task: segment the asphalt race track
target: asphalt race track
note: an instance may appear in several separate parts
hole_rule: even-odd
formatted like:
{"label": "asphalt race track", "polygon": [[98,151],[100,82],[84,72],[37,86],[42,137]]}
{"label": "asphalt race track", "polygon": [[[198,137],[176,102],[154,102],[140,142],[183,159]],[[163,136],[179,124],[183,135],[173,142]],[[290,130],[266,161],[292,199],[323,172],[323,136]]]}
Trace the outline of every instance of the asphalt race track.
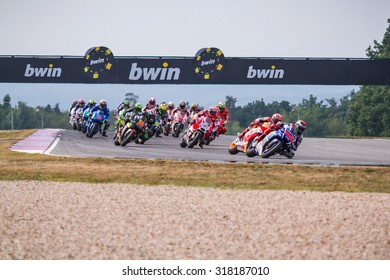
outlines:
{"label": "asphalt race track", "polygon": [[114,145],[113,138],[113,132],[109,132],[109,137],[104,137],[97,135],[90,139],[80,132],[71,130],[64,130],[59,136],[60,138],[55,147],[49,150],[51,155],[86,157],[123,158],[171,159],[177,160],[203,161],[257,163],[262,164],[270,163],[277,164],[331,165],[333,166],[354,165],[390,166],[390,140],[382,139],[344,139],[322,138],[305,138],[292,160],[282,156],[276,156],[266,159],[260,157],[248,158],[245,154],[241,153],[234,155],[230,155],[227,150],[230,142],[234,140],[236,136],[228,135],[222,135],[210,144],[202,149],[198,146],[191,149],[187,148],[181,148],[179,144],[181,139],[170,136],[154,137],[142,145],[136,144],[133,141],[124,147]]}

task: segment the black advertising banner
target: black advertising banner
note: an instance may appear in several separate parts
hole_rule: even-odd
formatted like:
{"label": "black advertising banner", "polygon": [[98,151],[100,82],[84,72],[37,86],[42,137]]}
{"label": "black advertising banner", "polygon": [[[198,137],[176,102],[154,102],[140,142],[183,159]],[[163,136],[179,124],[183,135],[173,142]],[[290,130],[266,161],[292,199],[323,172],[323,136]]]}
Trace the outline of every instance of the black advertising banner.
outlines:
{"label": "black advertising banner", "polygon": [[268,84],[285,85],[289,84],[326,85],[390,85],[390,60],[350,59],[282,58],[226,58],[219,49],[214,48],[202,49],[193,57],[115,57],[109,49],[102,47],[96,47],[89,50],[84,57],[16,56],[0,56],[0,82],[7,83],[66,83],[107,84],[254,84]]}

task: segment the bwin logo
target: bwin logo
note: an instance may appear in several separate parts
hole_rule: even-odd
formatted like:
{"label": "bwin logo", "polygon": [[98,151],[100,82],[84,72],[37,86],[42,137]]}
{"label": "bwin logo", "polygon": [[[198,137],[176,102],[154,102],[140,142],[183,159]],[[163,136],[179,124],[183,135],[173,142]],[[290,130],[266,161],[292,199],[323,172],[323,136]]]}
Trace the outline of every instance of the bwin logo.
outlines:
{"label": "bwin logo", "polygon": [[282,69],[276,69],[276,66],[272,64],[271,69],[254,69],[253,66],[249,66],[247,77],[249,79],[255,78],[262,79],[283,79],[284,75],[284,70]]}
{"label": "bwin logo", "polygon": [[45,68],[37,68],[31,67],[31,64],[27,64],[26,67],[24,76],[27,77],[60,77],[62,73],[62,69],[60,68],[53,68],[53,64],[49,64],[49,67]]}
{"label": "bwin logo", "polygon": [[137,67],[137,63],[132,63],[129,76],[129,80],[141,80],[139,79],[148,80],[178,80],[180,75],[180,68],[168,68],[168,64],[169,63],[165,62],[161,65],[164,67],[152,68],[143,68]]}

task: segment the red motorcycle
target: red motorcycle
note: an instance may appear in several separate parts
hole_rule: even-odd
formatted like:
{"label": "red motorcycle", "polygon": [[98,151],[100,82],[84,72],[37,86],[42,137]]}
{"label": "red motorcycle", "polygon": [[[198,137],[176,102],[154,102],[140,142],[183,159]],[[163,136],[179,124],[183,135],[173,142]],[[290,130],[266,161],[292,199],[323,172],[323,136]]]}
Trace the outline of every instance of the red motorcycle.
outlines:
{"label": "red motorcycle", "polygon": [[188,148],[192,148],[196,145],[198,144],[202,148],[205,141],[206,134],[212,124],[212,121],[207,117],[202,117],[190,125],[186,130],[180,143],[180,147],[184,148],[188,146]]}
{"label": "red motorcycle", "polygon": [[263,133],[268,128],[268,124],[264,122],[264,124],[258,127],[255,127],[246,132],[244,136],[241,139],[238,135],[237,138],[229,145],[228,152],[231,154],[237,154],[238,152],[242,152],[246,154],[247,150],[247,149],[255,138]]}

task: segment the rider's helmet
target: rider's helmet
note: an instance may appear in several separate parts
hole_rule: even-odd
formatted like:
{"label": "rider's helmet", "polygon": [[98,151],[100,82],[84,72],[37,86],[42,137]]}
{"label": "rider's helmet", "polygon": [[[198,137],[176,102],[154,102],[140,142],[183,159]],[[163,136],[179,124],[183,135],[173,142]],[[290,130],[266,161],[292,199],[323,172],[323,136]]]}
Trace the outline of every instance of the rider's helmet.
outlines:
{"label": "rider's helmet", "polygon": [[107,101],[103,99],[101,100],[100,100],[99,104],[101,108],[106,108],[107,106]]}
{"label": "rider's helmet", "polygon": [[161,103],[163,104],[160,104],[159,109],[162,111],[167,111],[167,105],[165,103]]}
{"label": "rider's helmet", "polygon": [[283,120],[281,115],[277,113],[276,113],[274,114],[273,114],[271,118],[273,123],[275,124],[279,122],[283,122],[281,121]]}
{"label": "rider's helmet", "polygon": [[226,106],[225,102],[219,102],[217,106],[218,106],[219,111],[222,112],[225,110]]}
{"label": "rider's helmet", "polygon": [[168,103],[168,108],[170,109],[174,109],[175,107],[174,103],[171,101]]}
{"label": "rider's helmet", "polygon": [[134,111],[137,111],[135,112],[140,111],[142,110],[142,104],[140,103],[136,103],[134,107]]}
{"label": "rider's helmet", "polygon": [[217,115],[217,109],[218,111],[217,107],[218,108],[217,106],[213,106],[209,108],[209,114],[213,116]]}
{"label": "rider's helmet", "polygon": [[198,105],[194,103],[191,105],[191,109],[194,111],[198,110]]}
{"label": "rider's helmet", "polygon": [[82,98],[81,97],[78,101],[78,105],[81,107],[83,107],[85,104],[85,100]]}
{"label": "rider's helmet", "polygon": [[307,126],[306,123],[302,120],[298,120],[295,124],[295,129],[296,127],[297,131],[299,134],[303,134]]}
{"label": "rider's helmet", "polygon": [[124,103],[124,108],[128,109],[129,107],[130,109],[130,102],[127,98],[125,101],[124,99],[123,105]]}
{"label": "rider's helmet", "polygon": [[156,99],[154,97],[150,97],[152,98],[149,98],[148,104],[153,106],[153,108],[156,104]]}
{"label": "rider's helmet", "polygon": [[73,99],[72,102],[72,106],[76,106],[78,102],[78,100],[77,99]]}
{"label": "rider's helmet", "polygon": [[179,106],[181,109],[185,109],[186,105],[186,103],[183,99],[181,102],[180,100]]}
{"label": "rider's helmet", "polygon": [[88,101],[88,105],[93,106],[95,105],[95,101],[92,99],[91,99]]}

